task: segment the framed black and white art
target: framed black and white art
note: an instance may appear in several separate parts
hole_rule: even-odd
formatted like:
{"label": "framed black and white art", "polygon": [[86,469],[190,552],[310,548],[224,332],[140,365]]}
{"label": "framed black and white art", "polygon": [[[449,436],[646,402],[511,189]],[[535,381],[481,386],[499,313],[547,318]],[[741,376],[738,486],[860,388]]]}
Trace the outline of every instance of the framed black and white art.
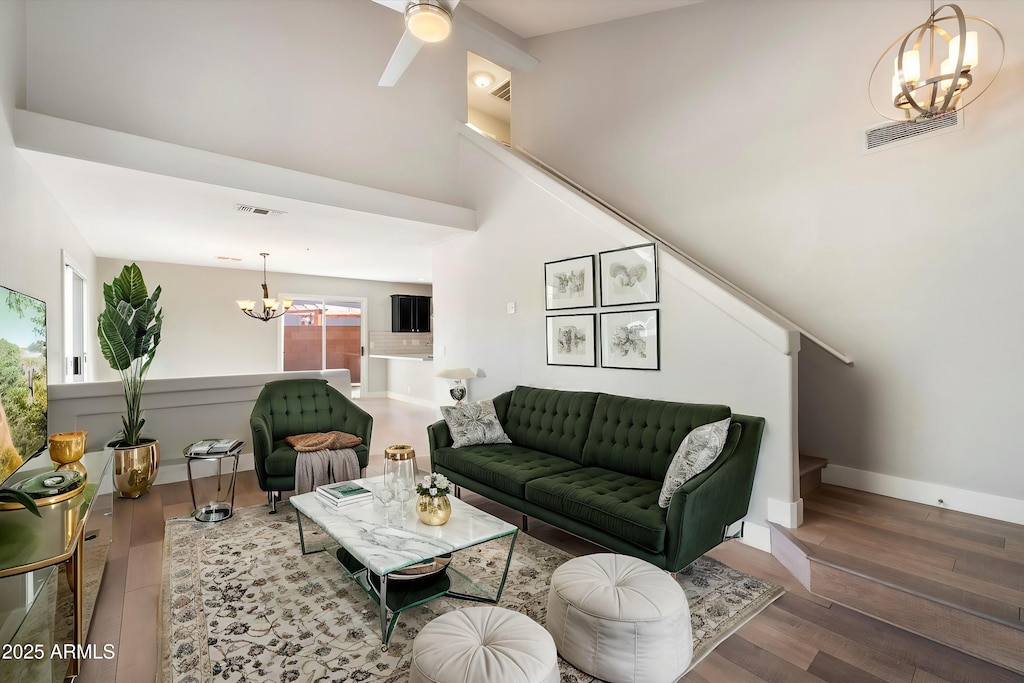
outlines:
{"label": "framed black and white art", "polygon": [[594,256],[589,255],[545,263],[545,276],[546,310],[557,310],[590,307],[595,306],[596,294],[594,279]]}
{"label": "framed black and white art", "polygon": [[601,285],[601,306],[629,305],[658,302],[658,277],[655,244],[651,243],[599,253]]}
{"label": "framed black and white art", "polygon": [[660,363],[659,309],[601,313],[601,365],[605,368],[636,369],[641,370],[660,370]]}
{"label": "framed black and white art", "polygon": [[547,317],[547,365],[557,365],[596,367],[596,316],[592,314],[577,314],[575,315],[559,315]]}

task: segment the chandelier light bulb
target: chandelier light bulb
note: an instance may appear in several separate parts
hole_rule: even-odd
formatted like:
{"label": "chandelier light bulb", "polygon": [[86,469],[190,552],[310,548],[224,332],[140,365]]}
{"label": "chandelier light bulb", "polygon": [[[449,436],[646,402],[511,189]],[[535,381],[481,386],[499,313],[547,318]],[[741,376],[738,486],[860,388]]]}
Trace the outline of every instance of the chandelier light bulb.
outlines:
{"label": "chandelier light bulb", "polygon": [[[976,31],[969,31],[966,35],[963,64],[963,69],[970,69],[975,67],[979,64],[978,41],[978,35]],[[960,51],[961,36],[957,35],[952,38],[949,43],[949,59],[953,65],[955,65]],[[948,72],[943,70],[944,74]]]}

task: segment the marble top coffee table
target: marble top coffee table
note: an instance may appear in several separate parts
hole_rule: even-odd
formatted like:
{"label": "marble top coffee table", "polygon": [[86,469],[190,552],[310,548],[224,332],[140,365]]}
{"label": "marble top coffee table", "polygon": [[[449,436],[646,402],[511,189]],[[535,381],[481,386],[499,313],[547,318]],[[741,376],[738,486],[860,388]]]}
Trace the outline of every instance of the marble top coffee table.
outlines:
{"label": "marble top coffee table", "polygon": [[[415,499],[404,504],[394,503],[386,507],[371,496],[336,510],[326,506],[311,492],[290,497],[289,501],[298,512],[298,525],[303,555],[327,549],[307,550],[302,519],[307,517],[340,546],[336,553],[342,566],[379,606],[382,638],[382,650],[386,650],[399,614],[403,611],[445,595],[494,604],[501,598],[519,528],[453,497],[450,498],[452,513],[449,521],[443,526],[429,526],[420,522],[413,509]],[[508,538],[508,554],[496,593],[484,592],[479,580],[451,567],[435,574],[412,580],[400,570],[488,542]],[[353,481],[372,491],[384,481],[383,476]]]}

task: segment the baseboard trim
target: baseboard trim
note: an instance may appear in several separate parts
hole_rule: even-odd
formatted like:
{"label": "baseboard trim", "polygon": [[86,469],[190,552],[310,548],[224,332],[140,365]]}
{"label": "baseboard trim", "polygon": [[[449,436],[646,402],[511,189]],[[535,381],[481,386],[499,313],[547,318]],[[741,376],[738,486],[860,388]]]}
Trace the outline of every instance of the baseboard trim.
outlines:
{"label": "baseboard trim", "polygon": [[924,504],[1018,524],[1024,524],[1024,500],[973,491],[947,486],[829,464],[822,472],[823,483],[850,488]]}
{"label": "baseboard trim", "polygon": [[[771,553],[771,533],[769,527],[765,525],[750,522],[749,520],[745,520],[743,536],[739,539],[744,544],[765,552]],[[730,528],[729,533],[734,533],[733,528]],[[734,525],[738,530],[739,523]]]}

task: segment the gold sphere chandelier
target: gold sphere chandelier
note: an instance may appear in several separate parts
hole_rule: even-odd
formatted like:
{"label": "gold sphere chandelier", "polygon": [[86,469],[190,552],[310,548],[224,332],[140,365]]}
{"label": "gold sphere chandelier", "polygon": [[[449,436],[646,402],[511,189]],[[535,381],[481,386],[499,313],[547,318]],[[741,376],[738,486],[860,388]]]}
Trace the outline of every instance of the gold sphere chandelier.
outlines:
{"label": "gold sphere chandelier", "polygon": [[[932,118],[966,106],[987,90],[1000,71],[1005,55],[1005,44],[1001,32],[987,20],[964,13],[957,4],[944,4],[937,8],[931,0],[931,13],[925,22],[909,30],[894,40],[878,59],[869,78],[869,97],[877,113],[890,120]],[[981,52],[979,34],[988,37],[986,63],[990,65],[985,71],[979,70]],[[890,60],[893,65],[891,81],[883,75]],[[903,117],[897,118],[889,114],[890,106],[901,112]],[[973,94],[969,100],[963,97],[970,87]],[[992,51],[997,44],[999,48],[998,61]],[[883,99],[882,91],[890,93],[890,99]],[[885,107],[879,108],[877,101],[885,101]]]}
{"label": "gold sphere chandelier", "polygon": [[263,257],[262,310],[258,314],[255,310],[256,300],[237,300],[236,302],[242,312],[251,317],[265,322],[282,316],[292,307],[293,301],[286,299],[279,301],[275,298],[271,298],[268,293],[266,270],[266,259],[269,254],[265,252],[259,253]]}

